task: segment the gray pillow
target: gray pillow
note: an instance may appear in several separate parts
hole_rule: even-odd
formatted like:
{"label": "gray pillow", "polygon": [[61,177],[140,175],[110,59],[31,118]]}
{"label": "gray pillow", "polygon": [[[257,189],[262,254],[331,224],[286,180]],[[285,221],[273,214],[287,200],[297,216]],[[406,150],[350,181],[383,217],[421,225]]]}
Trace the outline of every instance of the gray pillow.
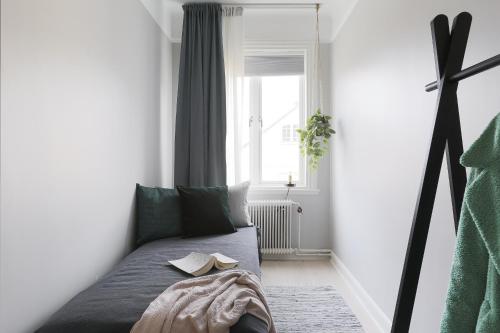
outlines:
{"label": "gray pillow", "polygon": [[240,184],[235,185],[228,188],[228,202],[230,210],[230,216],[234,226],[237,227],[247,227],[252,225],[249,214],[248,207],[247,195],[250,184],[251,183],[247,181]]}

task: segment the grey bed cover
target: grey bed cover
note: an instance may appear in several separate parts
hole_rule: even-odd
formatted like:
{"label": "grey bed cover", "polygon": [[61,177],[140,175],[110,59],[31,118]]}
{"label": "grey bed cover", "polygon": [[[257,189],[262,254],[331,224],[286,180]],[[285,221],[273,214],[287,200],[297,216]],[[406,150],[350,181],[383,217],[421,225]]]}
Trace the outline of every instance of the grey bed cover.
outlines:
{"label": "grey bed cover", "polygon": [[[219,252],[240,261],[239,268],[251,271],[260,276],[260,271],[256,231],[254,227],[239,228],[237,232],[230,234],[191,238],[169,238],[148,243],[140,247],[126,257],[109,273],[96,283],[73,298],[49,319],[47,323],[35,332],[40,333],[90,333],[120,333],[129,332],[133,325],[141,316],[150,303],[167,288],[177,282],[192,277],[172,266],[165,266],[168,260],[177,259],[185,256],[192,252],[214,253]],[[268,331],[265,323],[248,314],[240,318],[239,322],[231,328],[231,333],[263,333]],[[214,269],[211,273],[218,272]]]}

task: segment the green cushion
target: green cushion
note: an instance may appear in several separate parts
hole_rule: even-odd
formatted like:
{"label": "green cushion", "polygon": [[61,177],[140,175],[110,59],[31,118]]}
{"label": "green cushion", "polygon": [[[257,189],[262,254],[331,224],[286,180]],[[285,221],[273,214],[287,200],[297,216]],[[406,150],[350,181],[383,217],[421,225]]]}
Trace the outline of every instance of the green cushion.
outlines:
{"label": "green cushion", "polygon": [[146,187],[136,184],[136,244],[139,245],[155,240],[169,237],[180,236],[182,232],[182,216],[179,195],[175,189],[157,188]]}
{"label": "green cushion", "polygon": [[225,234],[235,232],[236,230],[233,225],[230,215],[230,210],[228,202],[228,190],[227,186],[213,187],[192,187],[176,186],[180,196],[183,216],[183,236],[188,237],[216,234]]}

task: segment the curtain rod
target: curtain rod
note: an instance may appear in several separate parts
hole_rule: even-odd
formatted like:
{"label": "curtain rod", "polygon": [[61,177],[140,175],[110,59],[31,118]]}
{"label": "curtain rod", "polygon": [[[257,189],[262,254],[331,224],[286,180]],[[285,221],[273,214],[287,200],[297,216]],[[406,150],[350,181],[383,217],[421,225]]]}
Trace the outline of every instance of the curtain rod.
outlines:
{"label": "curtain rod", "polygon": [[265,9],[275,9],[273,8],[280,9],[304,9],[309,8],[314,9],[319,4],[313,3],[226,3],[222,2],[221,5],[224,6],[237,6],[246,8]]}

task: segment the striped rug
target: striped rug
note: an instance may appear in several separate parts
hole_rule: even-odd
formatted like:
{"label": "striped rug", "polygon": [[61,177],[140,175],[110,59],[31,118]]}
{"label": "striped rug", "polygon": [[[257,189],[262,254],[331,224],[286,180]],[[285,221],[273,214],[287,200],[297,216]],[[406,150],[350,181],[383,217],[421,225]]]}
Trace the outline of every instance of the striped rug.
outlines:
{"label": "striped rug", "polygon": [[340,295],[331,286],[315,287],[266,286],[265,290],[272,316],[278,333],[292,332],[309,333],[355,333],[363,332],[362,326]]}

